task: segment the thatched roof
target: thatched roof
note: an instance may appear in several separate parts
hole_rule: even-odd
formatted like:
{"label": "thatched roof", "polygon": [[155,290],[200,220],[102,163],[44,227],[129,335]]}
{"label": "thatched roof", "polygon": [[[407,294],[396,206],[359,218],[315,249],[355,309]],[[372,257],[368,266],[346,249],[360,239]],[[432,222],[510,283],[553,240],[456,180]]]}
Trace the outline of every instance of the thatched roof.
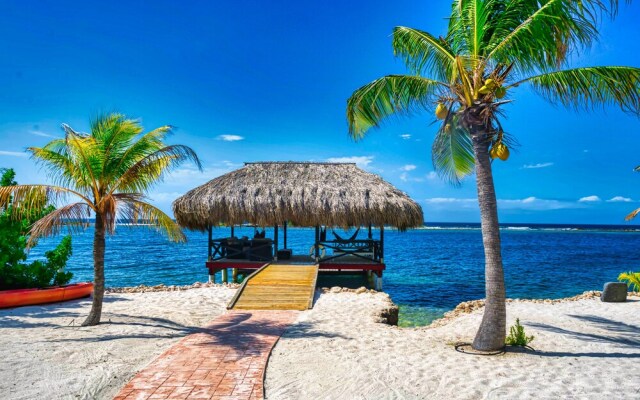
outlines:
{"label": "thatched roof", "polygon": [[370,223],[376,226],[389,225],[402,230],[423,225],[423,216],[421,207],[404,193],[374,174],[362,170],[352,163],[274,162],[255,162],[216,178],[188,192],[173,203],[174,214],[180,226],[193,230],[205,230],[209,224],[213,226],[220,224],[235,225],[247,223],[263,226],[273,226],[287,220],[297,226],[313,226],[320,225],[346,227],[353,226],[365,226]]}

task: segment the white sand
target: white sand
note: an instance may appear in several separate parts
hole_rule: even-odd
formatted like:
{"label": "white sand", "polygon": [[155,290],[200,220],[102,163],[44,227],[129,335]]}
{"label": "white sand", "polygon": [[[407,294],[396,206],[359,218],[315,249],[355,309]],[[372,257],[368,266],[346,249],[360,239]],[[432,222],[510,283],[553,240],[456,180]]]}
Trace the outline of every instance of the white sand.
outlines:
{"label": "white sand", "polygon": [[274,349],[268,367],[265,386],[268,399],[530,399],[640,399],[640,299],[635,297],[622,304],[603,303],[596,299],[581,300],[551,305],[517,302],[508,304],[508,326],[519,317],[528,334],[536,335],[531,345],[538,351],[534,353],[512,353],[489,357],[457,353],[451,343],[459,341],[471,341],[480,321],[482,309],[459,317],[441,327],[410,329],[393,327],[374,322],[377,311],[389,305],[385,294],[329,293],[321,296],[312,310],[301,315],[297,324],[285,333]]}
{"label": "white sand", "polygon": [[[536,353],[512,353],[491,357],[475,356],[456,352],[450,343],[471,340],[479,323],[482,310],[460,316],[441,327],[408,329],[378,324],[380,310],[391,306],[386,294],[329,293],[321,295],[312,310],[302,313],[298,321],[276,345],[267,370],[266,385],[267,398],[275,400],[296,399],[564,399],[640,399],[639,373],[640,345],[640,299],[635,297],[625,304],[602,303],[595,298],[551,305],[520,302],[508,304],[508,325],[519,316],[529,335],[534,333]],[[110,399],[136,373],[177,340],[220,315],[235,289],[215,287],[171,292],[108,294],[106,300],[102,325],[91,328],[76,327],[89,312],[90,301],[84,300],[45,306],[26,307],[0,311],[0,399]]]}
{"label": "white sand", "polygon": [[81,300],[42,306],[23,307],[0,311],[0,399],[111,399],[128,380],[178,339],[198,329],[223,312],[235,289],[223,287],[211,287],[184,291],[141,293],[106,294],[101,326],[87,328],[77,327],[89,313],[91,300]]}

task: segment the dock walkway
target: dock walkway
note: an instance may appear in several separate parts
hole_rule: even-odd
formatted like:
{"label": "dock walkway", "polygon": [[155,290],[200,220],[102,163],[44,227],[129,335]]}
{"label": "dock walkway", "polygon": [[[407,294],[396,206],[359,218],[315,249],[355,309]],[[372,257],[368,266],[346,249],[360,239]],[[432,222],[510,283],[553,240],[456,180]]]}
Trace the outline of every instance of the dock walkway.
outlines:
{"label": "dock walkway", "polygon": [[248,277],[229,304],[227,309],[246,310],[306,310],[312,308],[318,272],[318,264],[313,265],[279,264],[267,264]]}

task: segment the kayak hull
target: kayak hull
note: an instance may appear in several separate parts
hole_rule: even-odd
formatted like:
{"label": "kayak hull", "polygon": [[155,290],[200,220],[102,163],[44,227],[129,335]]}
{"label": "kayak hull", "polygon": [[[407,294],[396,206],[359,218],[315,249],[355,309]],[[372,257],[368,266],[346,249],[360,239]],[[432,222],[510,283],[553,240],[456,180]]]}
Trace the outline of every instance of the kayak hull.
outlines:
{"label": "kayak hull", "polygon": [[88,282],[53,287],[42,289],[24,289],[0,291],[0,309],[13,307],[61,302],[90,296],[93,291],[93,283]]}

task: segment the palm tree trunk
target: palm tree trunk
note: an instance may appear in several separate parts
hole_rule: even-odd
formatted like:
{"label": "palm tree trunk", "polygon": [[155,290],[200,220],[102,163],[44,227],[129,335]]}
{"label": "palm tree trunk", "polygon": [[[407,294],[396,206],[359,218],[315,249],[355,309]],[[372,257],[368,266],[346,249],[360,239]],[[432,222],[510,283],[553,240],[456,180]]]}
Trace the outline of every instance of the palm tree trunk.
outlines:
{"label": "palm tree trunk", "polygon": [[478,197],[481,219],[481,227],[485,256],[485,287],[486,295],[485,308],[481,324],[472,345],[475,350],[490,351],[501,349],[505,346],[506,322],[505,289],[503,267],[501,253],[501,245],[497,207],[497,203],[488,148],[489,142],[486,128],[472,133],[474,153],[476,162],[476,177]]}
{"label": "palm tree trunk", "polygon": [[94,260],[94,289],[92,307],[89,315],[82,324],[82,326],[92,326],[100,323],[105,285],[104,272],[105,238],[105,228],[104,221],[101,214],[96,214],[95,222],[93,254]]}

